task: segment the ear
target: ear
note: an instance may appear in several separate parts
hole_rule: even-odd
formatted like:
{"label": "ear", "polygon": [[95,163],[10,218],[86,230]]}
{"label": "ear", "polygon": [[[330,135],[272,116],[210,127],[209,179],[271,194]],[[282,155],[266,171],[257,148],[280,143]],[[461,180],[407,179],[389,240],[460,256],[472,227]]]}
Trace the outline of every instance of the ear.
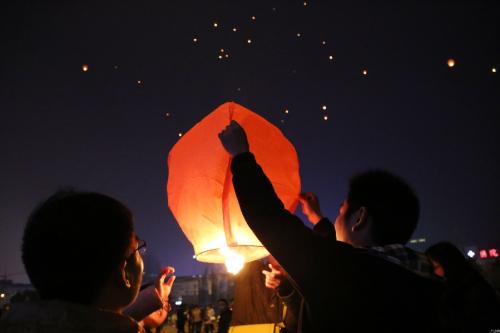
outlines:
{"label": "ear", "polygon": [[126,259],[125,261],[124,259],[120,267],[120,285],[124,285],[126,288],[130,288],[131,287],[130,276],[128,272],[128,267]]}
{"label": "ear", "polygon": [[359,231],[364,228],[368,226],[369,219],[368,218],[368,212],[366,208],[367,207],[361,206],[356,212],[354,215],[355,220],[351,230],[354,232]]}

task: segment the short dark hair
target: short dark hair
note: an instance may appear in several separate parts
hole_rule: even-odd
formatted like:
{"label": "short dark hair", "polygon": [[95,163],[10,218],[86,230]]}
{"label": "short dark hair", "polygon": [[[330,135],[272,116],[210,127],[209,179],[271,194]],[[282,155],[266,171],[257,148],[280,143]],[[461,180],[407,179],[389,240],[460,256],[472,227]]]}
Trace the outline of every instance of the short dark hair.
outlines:
{"label": "short dark hair", "polygon": [[68,190],[57,192],[39,205],[31,214],[25,227],[22,246],[22,258],[27,273],[33,285],[37,289],[42,299],[58,299],[74,303],[89,304],[95,302],[113,269],[118,268],[125,255],[133,234],[133,223],[132,214],[128,208],[117,200],[103,194]]}
{"label": "short dark hair", "polygon": [[227,300],[228,299],[221,298],[217,300],[217,303],[221,302],[225,304],[227,306],[229,306],[229,304]]}
{"label": "short dark hair", "polygon": [[445,276],[448,280],[459,281],[471,273],[475,275],[476,271],[473,265],[467,260],[461,250],[451,243],[443,241],[430,246],[425,252],[427,256],[441,265],[444,271]]}
{"label": "short dark hair", "polygon": [[347,198],[348,208],[345,216],[350,217],[353,212],[362,206],[366,207],[368,214],[373,220],[373,232],[372,236],[377,244],[382,245],[397,243],[405,244],[409,240],[417,225],[419,217],[420,206],[418,198],[412,188],[403,180],[387,171],[375,169],[366,171],[355,175],[350,179],[349,190]]}

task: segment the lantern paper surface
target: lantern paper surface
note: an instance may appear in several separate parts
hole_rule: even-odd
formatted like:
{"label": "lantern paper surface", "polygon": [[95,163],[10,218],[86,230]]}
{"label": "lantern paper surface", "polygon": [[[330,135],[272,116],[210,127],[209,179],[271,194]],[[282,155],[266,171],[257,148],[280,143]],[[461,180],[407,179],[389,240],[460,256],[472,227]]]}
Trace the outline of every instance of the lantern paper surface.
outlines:
{"label": "lantern paper surface", "polygon": [[288,210],[293,212],[297,206],[300,189],[299,164],[297,154],[294,147],[284,136],[280,130],[260,116],[236,103],[229,102],[220,106],[182,136],[169,153],[168,160],[169,175],[167,185],[168,205],[184,233],[192,244],[197,260],[204,262],[225,263],[228,249],[247,261],[259,259],[268,255],[267,250],[261,244],[248,226],[241,212],[233,186],[230,165],[231,157],[224,149],[217,136],[232,120],[236,120],[246,131],[250,149],[272,183],[276,192]]}

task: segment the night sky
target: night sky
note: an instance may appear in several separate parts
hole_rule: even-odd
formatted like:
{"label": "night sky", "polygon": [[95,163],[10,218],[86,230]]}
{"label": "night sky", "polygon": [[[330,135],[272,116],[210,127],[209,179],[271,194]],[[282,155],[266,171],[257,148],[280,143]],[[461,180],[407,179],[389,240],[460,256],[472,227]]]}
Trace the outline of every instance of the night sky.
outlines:
{"label": "night sky", "polygon": [[[178,1],[60,1],[3,1],[0,8],[0,273],[20,282],[28,281],[20,257],[21,234],[28,215],[37,203],[62,187],[72,186],[82,190],[104,192],[126,203],[134,211],[137,233],[149,243],[145,270],[156,270],[159,265],[172,264],[180,275],[203,273],[204,266],[192,260],[193,250],[168,209],[166,196],[167,154],[179,137],[220,104],[233,100],[261,115],[280,128],[296,148],[299,155],[303,190],[318,193],[324,214],[334,219],[347,188],[347,179],[353,172],[372,167],[386,168],[409,180],[421,198],[421,220],[414,237],[426,237],[427,245],[447,239],[462,247],[473,245],[484,247],[500,245],[500,75],[500,6],[493,1],[363,1],[224,1],[220,0]],[[453,68],[447,64],[449,58],[455,59]]]}

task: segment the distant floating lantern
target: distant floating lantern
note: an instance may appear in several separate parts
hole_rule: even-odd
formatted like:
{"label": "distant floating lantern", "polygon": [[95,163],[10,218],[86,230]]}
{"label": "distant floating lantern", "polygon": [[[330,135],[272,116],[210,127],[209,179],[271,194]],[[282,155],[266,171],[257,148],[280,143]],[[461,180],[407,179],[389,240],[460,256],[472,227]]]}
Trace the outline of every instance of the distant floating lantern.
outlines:
{"label": "distant floating lantern", "polygon": [[233,32],[237,32],[237,28],[235,26],[232,30]]}
{"label": "distant floating lantern", "polygon": [[252,43],[252,40],[251,39],[247,39],[247,43],[250,44]]}
{"label": "distant floating lantern", "polygon": [[193,38],[193,42],[196,42],[194,43],[198,42],[198,40],[195,36],[195,38]]}
{"label": "distant floating lantern", "polygon": [[252,20],[256,20],[256,17],[254,16],[251,17]]}
{"label": "distant floating lantern", "polygon": [[447,63],[448,67],[452,68],[453,67],[455,66],[455,60],[453,58],[449,58],[451,59],[448,59]]}
{"label": "distant floating lantern", "polygon": [[322,108],[322,110],[327,110],[327,106],[325,105],[323,105]]}
{"label": "distant floating lantern", "polygon": [[333,56],[331,54],[329,57],[329,60],[333,60]]}
{"label": "distant floating lantern", "polygon": [[286,113],[284,114],[286,114],[290,113],[289,112],[288,108],[287,110],[286,108],[284,112]]}
{"label": "distant floating lantern", "polygon": [[328,120],[328,116],[326,114],[323,118],[325,121]]}
{"label": "distant floating lantern", "polygon": [[362,74],[366,76],[368,73],[366,69],[362,71]]}
{"label": "distant floating lantern", "polygon": [[218,23],[216,22],[214,22],[213,25],[213,27],[218,27]]}
{"label": "distant floating lantern", "polygon": [[180,137],[182,137],[183,133],[182,135],[182,132],[179,132],[178,135]]}
{"label": "distant floating lantern", "polygon": [[[168,159],[168,180],[167,185],[168,205],[182,230],[193,246],[196,259],[201,262],[218,263],[226,263],[228,270],[235,272],[242,263],[259,259],[269,254],[248,226],[241,212],[233,186],[230,166],[231,158],[219,141],[218,134],[233,120],[238,121],[245,130],[253,153],[274,187],[277,194],[287,209],[293,213],[297,205],[300,188],[299,165],[296,150],[279,129],[260,116],[238,104],[230,102],[220,106],[183,135],[169,152]],[[279,154],[280,160],[275,159]]]}
{"label": "distant floating lantern", "polygon": [[322,41],[322,45],[326,45],[326,41]]}
{"label": "distant floating lantern", "polygon": [[301,33],[297,33],[297,37],[301,37]]}
{"label": "distant floating lantern", "polygon": [[496,73],[497,71],[497,70],[494,66],[491,70],[492,73]]}
{"label": "distant floating lantern", "polygon": [[82,66],[82,70],[83,72],[87,72],[89,69],[89,65],[87,64],[83,64]]}
{"label": "distant floating lantern", "polygon": [[137,84],[141,85],[143,82],[142,80],[137,80]]}

